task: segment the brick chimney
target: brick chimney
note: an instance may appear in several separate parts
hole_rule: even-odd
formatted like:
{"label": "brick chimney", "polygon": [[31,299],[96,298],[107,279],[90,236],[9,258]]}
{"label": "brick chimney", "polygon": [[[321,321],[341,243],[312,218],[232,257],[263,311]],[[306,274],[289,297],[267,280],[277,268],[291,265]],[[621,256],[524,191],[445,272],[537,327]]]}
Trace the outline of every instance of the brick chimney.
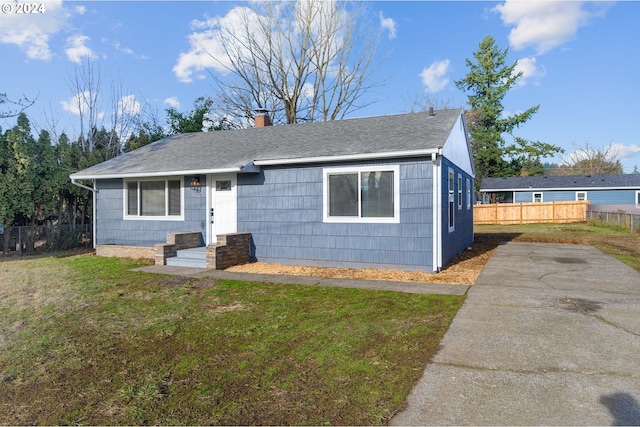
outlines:
{"label": "brick chimney", "polygon": [[255,111],[255,117],[254,115],[255,127],[257,128],[261,127],[272,126],[272,124],[270,118],[266,109],[258,109],[256,110]]}

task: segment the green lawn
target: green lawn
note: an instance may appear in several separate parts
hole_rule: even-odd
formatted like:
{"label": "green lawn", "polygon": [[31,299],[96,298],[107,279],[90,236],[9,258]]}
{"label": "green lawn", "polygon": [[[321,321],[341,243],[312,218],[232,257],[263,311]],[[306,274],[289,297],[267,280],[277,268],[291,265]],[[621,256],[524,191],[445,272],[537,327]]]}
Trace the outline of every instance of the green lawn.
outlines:
{"label": "green lawn", "polygon": [[43,257],[0,261],[0,424],[90,424],[94,425],[183,424],[358,425],[384,424],[401,405],[419,377],[465,297],[424,295],[337,288],[270,284],[167,277],[130,271],[140,262],[82,255],[67,257]]}

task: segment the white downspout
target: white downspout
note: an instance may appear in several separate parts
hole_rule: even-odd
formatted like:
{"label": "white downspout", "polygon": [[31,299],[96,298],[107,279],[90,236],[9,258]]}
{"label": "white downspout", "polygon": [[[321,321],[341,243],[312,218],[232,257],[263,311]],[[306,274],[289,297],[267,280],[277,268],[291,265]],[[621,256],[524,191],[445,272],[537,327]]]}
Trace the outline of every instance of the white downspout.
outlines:
{"label": "white downspout", "polygon": [[433,271],[436,272],[440,271],[442,262],[441,243],[442,236],[441,235],[442,226],[441,221],[441,170],[440,149],[438,154],[434,153],[432,154],[433,174],[432,184],[433,202],[433,222],[432,227],[433,245],[432,252],[433,256],[432,263]]}
{"label": "white downspout", "polygon": [[[92,243],[93,249],[96,249],[96,226],[97,222],[96,213],[96,194],[98,191],[96,188],[87,186],[79,183],[74,179],[76,178],[71,178],[72,184],[84,189],[88,190],[92,192],[92,200],[93,198],[92,209],[93,213],[92,214]],[[95,187],[95,180],[93,180],[93,184]]]}

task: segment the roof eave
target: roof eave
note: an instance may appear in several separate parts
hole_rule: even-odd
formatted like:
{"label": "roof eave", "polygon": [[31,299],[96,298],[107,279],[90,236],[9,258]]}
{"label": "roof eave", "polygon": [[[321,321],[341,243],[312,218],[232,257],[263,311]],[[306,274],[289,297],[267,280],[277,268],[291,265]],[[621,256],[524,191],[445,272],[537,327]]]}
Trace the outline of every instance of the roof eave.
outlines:
{"label": "roof eave", "polygon": [[428,156],[432,154],[439,154],[439,150],[437,147],[427,149],[389,152],[367,153],[363,153],[347,155],[321,156],[293,158],[271,159],[257,160],[253,163],[257,166],[287,165],[294,164],[337,162],[343,162],[367,160],[384,159],[399,158]]}
{"label": "roof eave", "polygon": [[577,186],[573,187],[532,187],[510,188],[489,188],[487,189],[481,188],[479,192],[515,191],[572,191],[607,190],[621,190],[640,189],[640,186],[616,186],[588,187],[584,187]]}
{"label": "roof eave", "polygon": [[229,168],[209,169],[189,170],[167,171],[150,172],[128,173],[94,174],[86,174],[86,175],[77,173],[69,175],[71,179],[80,180],[107,179],[138,178],[169,177],[173,176],[196,175],[218,174],[246,172],[258,172],[259,168],[250,163],[248,165]]}

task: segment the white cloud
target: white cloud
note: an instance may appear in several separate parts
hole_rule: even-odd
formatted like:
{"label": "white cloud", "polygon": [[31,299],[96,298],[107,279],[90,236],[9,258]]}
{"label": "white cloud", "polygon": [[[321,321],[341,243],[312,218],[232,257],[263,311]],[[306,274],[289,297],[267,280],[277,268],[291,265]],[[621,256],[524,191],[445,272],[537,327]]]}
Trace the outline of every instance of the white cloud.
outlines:
{"label": "white cloud", "polygon": [[389,39],[395,39],[397,35],[396,24],[396,22],[391,18],[385,18],[382,11],[379,12],[380,24],[383,29],[387,30]]}
{"label": "white cloud", "polygon": [[118,102],[117,111],[118,109],[118,115],[123,116],[134,116],[140,113],[141,109],[141,104],[136,100],[135,95],[126,95],[121,98]]}
{"label": "white cloud", "polygon": [[640,154],[640,146],[635,144],[633,145],[625,145],[615,142],[610,145],[616,154],[616,159],[620,160],[636,156]]}
{"label": "white cloud", "polygon": [[72,97],[67,101],[61,101],[61,105],[64,110],[71,113],[75,115],[80,115],[85,112],[89,111],[89,103],[88,101],[91,96],[91,91],[85,91],[78,93]]}
{"label": "white cloud", "polygon": [[[188,36],[190,47],[189,51],[181,53],[176,64],[173,69],[175,76],[182,82],[192,82],[195,74],[207,69],[213,69],[219,72],[226,73],[231,64],[225,52],[224,43],[219,30],[223,28],[231,34],[242,34],[241,29],[248,23],[250,28],[256,28],[259,16],[247,7],[235,7],[224,17],[215,16],[204,21],[194,20],[190,26],[194,32]],[[205,78],[201,74],[195,78]]]}
{"label": "white cloud", "polygon": [[[51,59],[53,55],[50,49],[49,44],[50,37],[56,34],[66,25],[71,14],[63,7],[62,0],[49,0],[44,3],[45,12],[41,13],[28,15],[13,13],[0,13],[0,43],[13,44],[17,46],[26,54],[27,58],[37,60],[47,60]],[[16,8],[16,2],[6,1],[6,4]]]}
{"label": "white cloud", "polygon": [[[588,24],[590,19],[600,13],[586,10],[587,2],[558,0],[531,1],[507,0],[502,4],[496,6],[494,10],[500,14],[502,20],[506,25],[514,27],[509,34],[510,45],[517,50],[532,46],[536,49],[538,54],[542,54],[574,38],[579,28]],[[607,6],[597,6],[604,10]]]}
{"label": "white cloud", "polygon": [[86,57],[86,58],[93,59],[97,57],[90,48],[85,44],[91,39],[87,36],[76,34],[78,35],[71,36],[67,38],[67,47],[65,50],[66,55],[69,60],[75,63],[81,63],[82,59]]}
{"label": "white cloud", "polygon": [[117,41],[114,41],[112,44],[114,48],[118,51],[131,55],[135,54],[133,53],[135,52],[131,49],[127,47],[122,47],[121,43]]}
{"label": "white cloud", "polygon": [[447,74],[450,69],[450,62],[449,59],[435,62],[423,70],[420,76],[425,87],[426,92],[434,93],[440,91],[445,88],[449,81]]}
{"label": "white cloud", "polygon": [[164,100],[163,103],[171,108],[178,109],[180,109],[181,105],[177,97],[171,97]]}
{"label": "white cloud", "polygon": [[79,15],[83,15],[85,14],[87,9],[86,8],[85,6],[76,6],[75,8],[75,12]]}
{"label": "white cloud", "polygon": [[[180,54],[173,70],[179,81],[188,82],[207,76],[201,72],[207,69],[227,76],[233,67],[227,52],[232,52],[233,59],[252,61],[252,55],[247,46],[265,46],[269,43],[282,46],[284,61],[288,60],[286,52],[289,48],[284,40],[280,40],[277,31],[269,35],[265,34],[264,20],[276,19],[282,25],[294,32],[301,30],[302,25],[309,27],[314,34],[324,28],[328,19],[344,22],[350,18],[347,12],[338,9],[335,2],[326,1],[316,2],[296,2],[291,4],[297,10],[291,11],[287,4],[280,2],[258,2],[265,12],[264,16],[249,8],[240,6],[232,8],[224,17],[218,16],[201,20],[194,20],[191,24],[192,33],[188,36],[189,50]],[[342,30],[333,33],[334,39],[330,48],[339,49],[343,39]],[[311,6],[315,10],[308,10]],[[265,25],[272,25],[268,21]],[[327,55],[332,56],[334,51]]]}
{"label": "white cloud", "polygon": [[533,80],[535,82],[536,79],[543,77],[546,73],[546,71],[544,67],[538,65],[536,57],[526,57],[518,60],[513,72],[517,73],[522,72],[522,75],[516,84],[520,87],[524,86]]}

